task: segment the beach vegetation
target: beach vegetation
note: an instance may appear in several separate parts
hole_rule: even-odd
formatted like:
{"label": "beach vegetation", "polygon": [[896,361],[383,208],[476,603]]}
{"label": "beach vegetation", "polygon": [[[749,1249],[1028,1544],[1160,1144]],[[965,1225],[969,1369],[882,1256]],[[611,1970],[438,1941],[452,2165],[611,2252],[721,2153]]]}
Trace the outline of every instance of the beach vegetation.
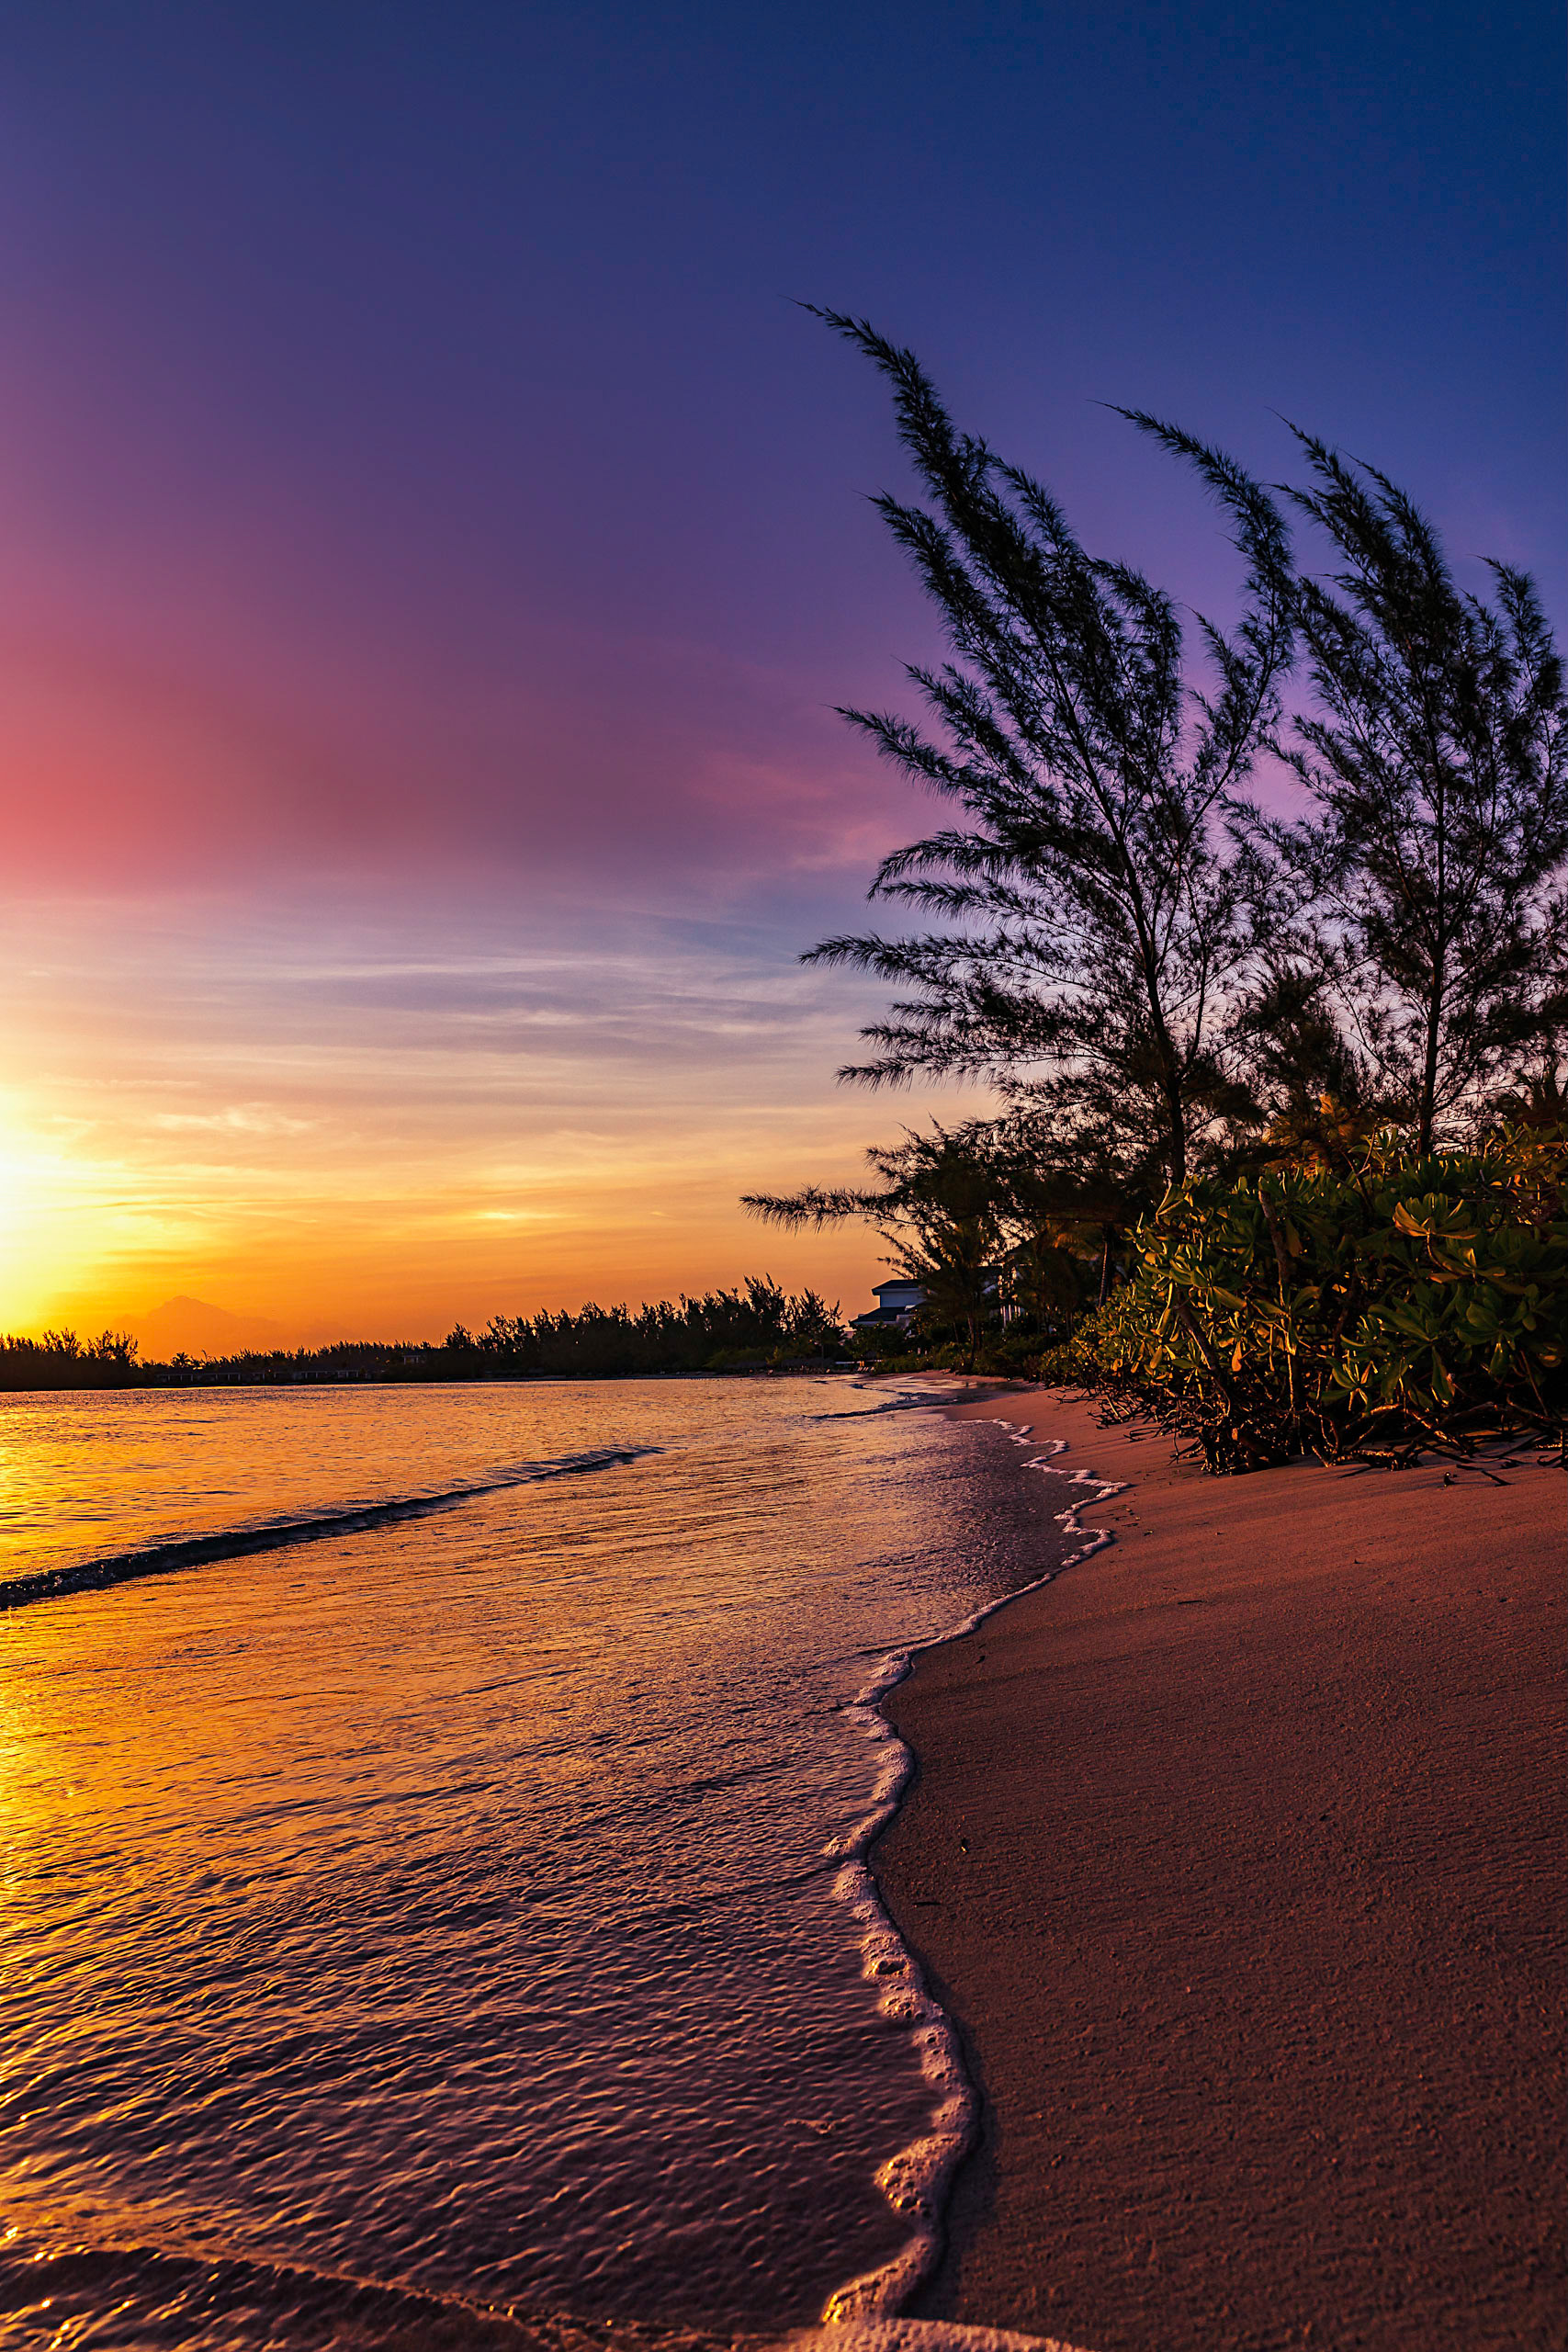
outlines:
{"label": "beach vegetation", "polygon": [[1562,1441],[1568,1278],[1562,1180],[1568,1144],[1568,706],[1562,663],[1533,582],[1495,562],[1483,595],[1460,585],[1432,524],[1391,477],[1297,432],[1305,481],[1264,487],[1213,447],[1142,410],[1117,412],[1192,469],[1219,509],[1245,575],[1235,626],[1183,625],[1171,597],[1127,564],[1089,554],[1044,486],[956,427],[918,360],[856,319],[820,311],[886,378],[919,493],[875,503],[941,615],[951,659],[907,671],[924,715],[844,709],[886,760],[947,803],[953,820],[882,861],[869,895],[918,910],[930,929],[828,938],[806,957],[874,973],[897,992],[845,1079],[878,1086],[952,1076],[991,1082],[999,1114],[869,1150],[870,1184],[746,1196],[756,1214],[795,1227],[862,1216],[929,1295],[913,1336],[947,1360],[1081,1381],[1190,1438],[1213,1470],[1245,1468],[1303,1454],[1399,1464],[1435,1444],[1466,1458],[1490,1436]]}
{"label": "beach vegetation", "polygon": [[1467,1459],[1491,1440],[1532,1440],[1562,1447],[1568,1407],[1568,1127],[1502,1125],[1467,1148],[1415,1155],[1391,1129],[1230,1182],[1199,1178],[1172,1190],[1134,1234],[1127,1278],[1040,1367],[1046,1378],[1078,1382],[1192,1441],[1213,1471],[1250,1469],[1303,1455],[1400,1465],[1434,1448]]}
{"label": "beach vegetation", "polygon": [[886,1262],[896,1276],[919,1284],[926,1295],[914,1326],[928,1345],[957,1344],[961,1364],[972,1369],[1001,1327],[1021,1324],[1036,1334],[1063,1337],[1106,1279],[1109,1252],[1122,1225],[1131,1221],[1132,1193],[1107,1170],[1052,1167],[1038,1115],[1020,1113],[1010,1118],[905,1133],[899,1144],[867,1150],[872,1181],[861,1186],[804,1189],[794,1195],[750,1193],[743,1204],[765,1221],[796,1231],[859,1218],[871,1225],[886,1245]]}
{"label": "beach vegetation", "polygon": [[795,1196],[748,1195],[744,1204],[753,1214],[787,1229],[817,1228],[849,1218],[868,1219],[890,1246],[886,1261],[897,1277],[919,1284],[926,1294],[923,1323],[956,1326],[964,1335],[970,1361],[977,1351],[996,1283],[995,1264],[1003,1247],[1000,1206],[987,1165],[966,1131],[947,1131],[939,1125],[931,1136],[910,1134],[897,1146],[874,1148],[867,1154],[875,1182],[859,1188],[809,1188]]}

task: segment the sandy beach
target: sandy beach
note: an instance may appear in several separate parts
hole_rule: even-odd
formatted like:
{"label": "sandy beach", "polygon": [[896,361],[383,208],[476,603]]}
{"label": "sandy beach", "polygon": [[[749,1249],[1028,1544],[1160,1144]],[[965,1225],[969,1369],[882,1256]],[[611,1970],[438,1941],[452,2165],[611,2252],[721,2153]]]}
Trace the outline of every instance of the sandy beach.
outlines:
{"label": "sandy beach", "polygon": [[886,1709],[920,1761],[915,1789],[874,1857],[886,1902],[960,2026],[985,2106],[981,2142],[951,2201],[948,2256],[914,2307],[922,2315],[1019,2330],[1104,2352],[1300,2346],[1509,2352],[1568,2341],[1563,2262],[1563,1965],[1568,1866],[1563,1653],[1568,1479],[1527,1457],[1496,1485],[1471,1471],[1335,1472],[1308,1464],[1224,1481],[1176,1463],[1157,1430],[1103,1430],[1084,1404],[1036,1390],[955,1404],[1068,1441],[1059,1464],[1125,1487],[1098,1502],[1084,1486],[1051,1494],[1117,1540],[964,1639],[923,1656]]}

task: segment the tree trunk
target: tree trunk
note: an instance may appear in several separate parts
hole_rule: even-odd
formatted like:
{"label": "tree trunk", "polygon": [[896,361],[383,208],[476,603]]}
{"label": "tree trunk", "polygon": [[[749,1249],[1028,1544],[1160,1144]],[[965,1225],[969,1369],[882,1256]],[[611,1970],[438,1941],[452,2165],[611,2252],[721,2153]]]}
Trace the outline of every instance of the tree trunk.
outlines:
{"label": "tree trunk", "polygon": [[1184,1109],[1179,1091],[1172,1086],[1168,1094],[1170,1179],[1173,1187],[1179,1187],[1185,1182],[1187,1174],[1187,1156]]}
{"label": "tree trunk", "polygon": [[1427,1012],[1426,1048],[1418,1108],[1417,1155],[1423,1159],[1432,1152],[1435,1118],[1435,1099],[1444,978],[1444,957],[1440,949],[1435,957]]}

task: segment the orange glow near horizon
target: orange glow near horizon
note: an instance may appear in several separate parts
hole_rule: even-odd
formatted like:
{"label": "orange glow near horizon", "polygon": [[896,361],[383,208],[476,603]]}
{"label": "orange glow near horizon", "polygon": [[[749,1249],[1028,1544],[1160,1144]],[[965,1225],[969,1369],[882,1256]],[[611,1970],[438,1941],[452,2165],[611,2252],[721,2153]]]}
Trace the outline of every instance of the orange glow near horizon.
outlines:
{"label": "orange glow near horizon", "polygon": [[762,1270],[860,1311],[882,1272],[879,1239],[863,1227],[796,1236],[762,1228],[738,1205],[742,1191],[854,1178],[864,1144],[927,1114],[956,1116],[960,1098],[891,1106],[834,1086],[831,1070],[854,1036],[842,984],[800,975],[780,952],[738,948],[733,933],[638,946],[628,924],[615,959],[597,945],[509,948],[501,922],[458,955],[384,927],[322,947],[308,921],[260,924],[216,906],[198,923],[183,914],[56,909],[13,951],[26,1014],[11,1034],[0,1174],[1,1328],[131,1328],[171,1297],[186,1296],[266,1326],[242,1338],[289,1346],[346,1336],[439,1338],[455,1320],[700,1291]]}

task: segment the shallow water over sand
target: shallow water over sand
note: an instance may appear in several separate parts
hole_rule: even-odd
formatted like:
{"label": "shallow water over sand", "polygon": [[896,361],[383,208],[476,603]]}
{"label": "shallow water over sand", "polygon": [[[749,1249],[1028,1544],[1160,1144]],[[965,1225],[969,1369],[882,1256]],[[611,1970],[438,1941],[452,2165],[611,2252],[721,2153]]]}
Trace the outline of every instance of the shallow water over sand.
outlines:
{"label": "shallow water over sand", "polygon": [[888,1649],[937,1633],[1051,1566],[1063,1546],[1041,1486],[996,1429],[897,1409],[840,1380],[17,1397],[0,1403],[0,1581],[194,1535],[485,1486],[434,1510],[16,1609],[0,1619],[1,2085],[8,2241],[0,2250],[0,2345],[136,2347],[511,2342],[475,2310],[767,2333],[813,2320],[834,2288],[895,2256],[909,2235],[874,2177],[930,2120],[918,2017],[884,2015],[826,1849],[867,1815],[885,1758],[844,1710]]}

